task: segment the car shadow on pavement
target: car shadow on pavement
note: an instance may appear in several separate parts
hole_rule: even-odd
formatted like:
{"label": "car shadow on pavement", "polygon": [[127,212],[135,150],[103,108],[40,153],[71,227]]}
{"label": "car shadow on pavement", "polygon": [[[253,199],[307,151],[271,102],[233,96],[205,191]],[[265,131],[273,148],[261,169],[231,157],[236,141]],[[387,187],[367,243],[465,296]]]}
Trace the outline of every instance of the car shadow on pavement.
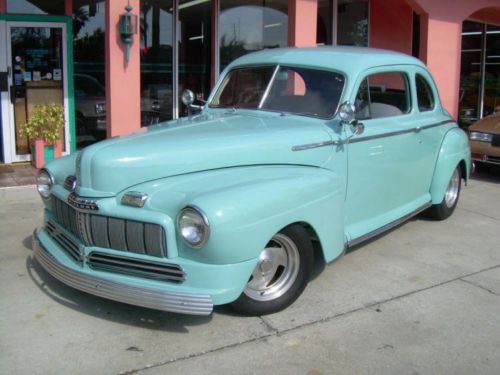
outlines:
{"label": "car shadow on pavement", "polygon": [[46,295],[59,304],[66,307],[97,318],[111,321],[116,323],[148,329],[182,333],[189,333],[188,327],[205,324],[211,321],[213,315],[207,316],[200,316],[186,315],[171,313],[130,305],[109,300],[76,290],[60,282],[47,273],[33,256],[29,255],[26,259],[26,269],[28,274],[35,285]]}
{"label": "car shadow on pavement", "polygon": [[481,164],[481,165],[477,164],[475,172],[471,175],[471,179],[491,183],[500,184],[500,166],[494,165]]}

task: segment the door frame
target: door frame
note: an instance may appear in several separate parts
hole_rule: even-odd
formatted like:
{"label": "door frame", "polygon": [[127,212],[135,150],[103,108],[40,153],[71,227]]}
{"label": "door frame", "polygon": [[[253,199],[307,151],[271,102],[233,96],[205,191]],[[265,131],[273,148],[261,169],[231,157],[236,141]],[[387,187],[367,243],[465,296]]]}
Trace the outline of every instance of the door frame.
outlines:
{"label": "door frame", "polygon": [[[65,155],[76,151],[74,88],[73,69],[73,50],[72,37],[67,37],[73,35],[72,26],[72,17],[68,16],[24,15],[0,14],[0,50],[10,51],[10,26],[31,27],[61,27],[63,30],[63,97],[65,116]],[[31,156],[18,158],[15,154],[14,144],[15,136],[11,130],[11,121],[13,121],[13,110],[10,101],[9,92],[0,92],[2,123],[2,127],[3,157],[4,163],[8,163],[31,160]],[[10,64],[8,52],[5,58],[0,60],[0,71],[6,71]]]}

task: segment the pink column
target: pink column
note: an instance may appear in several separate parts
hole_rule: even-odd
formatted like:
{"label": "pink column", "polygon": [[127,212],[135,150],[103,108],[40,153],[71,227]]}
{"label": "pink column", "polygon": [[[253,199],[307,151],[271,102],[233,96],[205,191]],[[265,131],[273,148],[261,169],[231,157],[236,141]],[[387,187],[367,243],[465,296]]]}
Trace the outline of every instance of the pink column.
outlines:
{"label": "pink column", "polygon": [[6,13],[6,0],[0,0],[0,14],[2,13]]}
{"label": "pink column", "polygon": [[456,120],[458,116],[460,68],[461,64],[461,42],[462,22],[444,20],[431,18],[429,15],[422,15],[421,20],[420,58],[425,62],[432,73],[439,89],[440,94],[443,105]]}
{"label": "pink column", "polygon": [[[133,43],[130,50],[130,59],[127,65],[125,61],[125,46],[122,42],[119,32],[119,15],[125,12],[124,8],[127,4],[127,0],[106,1],[106,95],[107,117],[107,137],[129,134],[141,128],[140,127],[140,32],[133,36]],[[139,0],[130,0],[130,4],[133,8],[132,13],[139,15],[140,5]]]}
{"label": "pink column", "polygon": [[288,0],[288,45],[298,47],[315,47],[317,39],[316,38],[317,12],[318,7],[317,0]]}
{"label": "pink column", "polygon": [[419,15],[421,20],[420,29],[420,52],[419,57],[428,65],[437,83],[443,105],[456,120],[458,116],[460,70],[461,58],[461,42],[462,22],[480,9],[491,7],[497,9],[500,5],[498,0],[456,0],[452,2],[443,0],[406,0]]}
{"label": "pink column", "polygon": [[401,0],[370,0],[369,25],[369,47],[387,49],[402,52],[408,54],[412,54],[412,8],[405,2]]}

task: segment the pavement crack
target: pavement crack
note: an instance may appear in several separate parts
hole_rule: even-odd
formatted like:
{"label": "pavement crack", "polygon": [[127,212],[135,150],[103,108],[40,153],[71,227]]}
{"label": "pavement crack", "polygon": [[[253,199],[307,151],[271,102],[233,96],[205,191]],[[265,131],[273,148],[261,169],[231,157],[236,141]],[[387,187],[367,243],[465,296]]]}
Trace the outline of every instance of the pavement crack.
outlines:
{"label": "pavement crack", "polygon": [[[261,336],[211,349],[194,353],[188,355],[146,365],[140,368],[125,371],[118,373],[121,375],[132,375],[148,369],[162,366],[177,362],[191,359],[233,348],[243,345],[264,340],[273,337],[279,337],[285,334],[307,327],[331,321],[347,315],[372,308],[393,301],[397,300],[425,291],[457,281],[462,281],[469,282],[462,279],[500,267],[500,263],[493,266],[467,274],[426,287],[415,290],[396,296],[382,300],[375,301],[359,307],[340,313],[313,321],[300,324],[296,326],[281,330],[276,329],[266,321],[263,317],[259,317],[264,324],[272,331]],[[491,293],[496,294],[488,290]]]}
{"label": "pavement crack", "polygon": [[277,329],[270,324],[263,316],[259,316],[259,317],[262,322],[270,332],[274,332],[277,333],[278,331],[278,329]]}
{"label": "pavement crack", "polygon": [[487,215],[483,213],[461,207],[458,207],[458,209],[466,211],[477,215],[481,216],[498,221],[500,221],[500,218],[492,217],[494,216]]}
{"label": "pavement crack", "polygon": [[190,359],[217,352],[227,349],[230,349],[241,345],[258,341],[265,339],[269,337],[277,335],[277,331],[264,335],[247,340],[230,344],[216,348],[204,351],[193,353],[185,356],[169,359],[171,360],[162,361],[146,365],[140,368],[129,370],[124,371],[119,373],[121,375],[131,375],[139,373],[141,371],[170,364],[176,362]]}
{"label": "pavement crack", "polygon": [[468,280],[463,279],[461,278],[460,280],[466,283],[474,286],[481,289],[486,291],[489,293],[500,297],[500,294],[497,293],[475,282]]}

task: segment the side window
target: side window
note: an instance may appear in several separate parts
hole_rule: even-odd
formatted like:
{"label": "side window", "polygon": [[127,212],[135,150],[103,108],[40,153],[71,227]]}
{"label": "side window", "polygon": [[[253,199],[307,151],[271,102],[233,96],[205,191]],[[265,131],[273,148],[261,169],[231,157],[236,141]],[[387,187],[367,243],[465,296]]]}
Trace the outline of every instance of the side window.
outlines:
{"label": "side window", "polygon": [[425,78],[417,73],[415,80],[416,84],[417,99],[419,111],[423,112],[433,110],[435,102],[432,90],[429,84]]}
{"label": "side window", "polygon": [[361,83],[356,98],[355,102],[356,112],[356,119],[360,120],[371,119],[370,108],[370,95],[368,83],[368,79],[364,79]]}
{"label": "side window", "polygon": [[379,73],[368,76],[361,84],[356,97],[357,119],[371,119],[395,116],[401,115],[407,113],[411,110],[408,80],[406,74],[399,72],[389,72],[385,73]]}

